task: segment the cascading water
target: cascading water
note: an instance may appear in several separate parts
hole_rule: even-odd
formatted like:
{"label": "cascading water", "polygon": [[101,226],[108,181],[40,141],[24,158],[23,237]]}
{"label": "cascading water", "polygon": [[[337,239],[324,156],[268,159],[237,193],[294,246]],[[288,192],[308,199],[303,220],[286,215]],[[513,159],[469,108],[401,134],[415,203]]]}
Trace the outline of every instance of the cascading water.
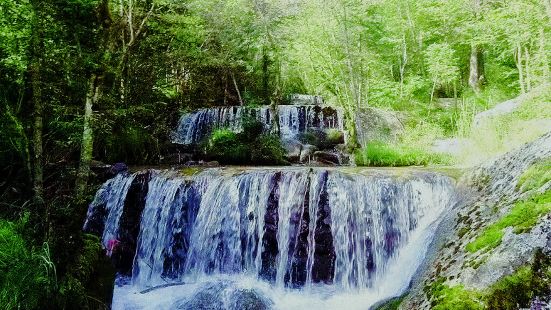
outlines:
{"label": "cascading water", "polygon": [[344,122],[342,112],[338,109],[327,107],[323,107],[316,105],[281,105],[276,108],[275,116],[272,108],[265,106],[256,108],[235,106],[227,107],[220,107],[201,109],[194,112],[185,114],[181,117],[177,128],[172,134],[172,142],[187,145],[196,144],[209,135],[213,129],[220,128],[227,128],[238,133],[242,128],[243,120],[247,118],[251,118],[259,121],[264,124],[265,130],[269,130],[273,129],[274,121],[277,117],[279,124],[279,130],[281,138],[294,138],[297,134],[305,132],[310,129],[336,129],[344,132]]}
{"label": "cascading water", "polygon": [[[325,169],[287,168],[283,169],[253,169],[233,173],[219,169],[208,169],[194,176],[183,176],[174,171],[153,171],[131,175],[120,175],[106,183],[99,191],[89,210],[85,229],[104,235],[104,245],[116,245],[109,250],[116,254],[119,248],[132,248],[133,261],[131,271],[119,277],[131,279],[115,289],[113,309],[188,309],[201,308],[201,303],[214,306],[208,309],[296,309],[315,306],[321,309],[334,309],[345,304],[350,309],[365,309],[379,300],[402,294],[424,256],[441,213],[454,202],[454,184],[449,178],[438,174],[418,172],[399,177],[379,169],[366,174],[353,174]],[[128,223],[131,210],[142,210],[139,222],[139,229],[129,247],[119,240],[124,229],[117,229],[118,223]],[[143,175],[147,175],[147,186],[138,187],[146,193],[140,207],[124,203],[130,186]]]}

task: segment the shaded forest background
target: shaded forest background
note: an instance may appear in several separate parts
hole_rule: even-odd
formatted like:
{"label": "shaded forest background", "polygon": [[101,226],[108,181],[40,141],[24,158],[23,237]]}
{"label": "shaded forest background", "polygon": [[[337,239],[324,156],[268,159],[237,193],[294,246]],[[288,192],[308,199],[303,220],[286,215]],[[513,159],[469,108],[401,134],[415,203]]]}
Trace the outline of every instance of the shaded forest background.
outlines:
{"label": "shaded forest background", "polygon": [[[196,108],[223,105],[256,105],[281,103],[292,93],[320,94],[330,104],[344,108],[348,128],[354,137],[354,116],[360,108],[375,107],[409,114],[407,127],[420,136],[451,137],[465,135],[473,114],[511,97],[528,92],[549,80],[551,52],[551,0],[374,0],[370,1],[350,0],[227,0],[9,0],[0,2],[0,198],[1,234],[15,246],[3,250],[20,256],[19,262],[0,260],[0,272],[4,273],[0,303],[22,308],[69,308],[73,306],[96,308],[106,296],[89,280],[97,278],[103,255],[98,241],[80,233],[86,209],[99,180],[90,177],[90,161],[121,162],[137,165],[156,164],[171,151],[168,134],[182,113]],[[455,109],[448,110],[435,103],[440,98],[455,98]]]}

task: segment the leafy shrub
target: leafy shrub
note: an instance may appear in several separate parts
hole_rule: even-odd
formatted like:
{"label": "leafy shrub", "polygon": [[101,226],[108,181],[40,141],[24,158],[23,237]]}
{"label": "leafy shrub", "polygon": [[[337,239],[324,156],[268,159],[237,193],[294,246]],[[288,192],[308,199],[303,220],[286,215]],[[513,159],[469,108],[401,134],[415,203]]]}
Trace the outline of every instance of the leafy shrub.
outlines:
{"label": "leafy shrub", "polygon": [[285,151],[281,145],[279,137],[274,135],[261,135],[255,142],[251,154],[251,162],[258,164],[284,164],[285,162],[284,157]]}
{"label": "leafy shrub", "polygon": [[431,164],[438,164],[447,163],[447,158],[442,155],[428,153],[419,149],[402,146],[396,146],[383,143],[384,142],[375,141],[368,144],[366,148],[359,150],[355,153],[355,160],[357,165],[362,166],[425,166]]}
{"label": "leafy shrub", "polygon": [[242,164],[247,163],[250,152],[250,148],[241,141],[239,135],[227,129],[218,129],[213,132],[208,142],[207,152],[208,156],[223,163],[234,164]]}
{"label": "leafy shrub", "polygon": [[57,302],[60,307],[70,309],[74,309],[77,304],[79,309],[106,309],[110,308],[104,302],[109,302],[112,298],[115,271],[112,266],[101,247],[100,239],[93,235],[85,234],[81,236],[83,242],[82,247],[72,263],[68,267],[68,269],[61,282],[57,294]]}
{"label": "leafy shrub", "polygon": [[548,191],[543,194],[537,195],[528,200],[519,202],[516,203],[508,214],[493,224],[489,226],[482,232],[480,236],[466,246],[467,250],[472,253],[476,252],[482,249],[491,249],[496,247],[499,245],[504,234],[503,229],[509,227],[513,227],[515,233],[520,233],[528,231],[535,225],[541,216],[551,211],[551,191]]}
{"label": "leafy shrub", "polygon": [[243,131],[239,133],[226,129],[219,129],[214,131],[211,135],[207,143],[206,152],[207,157],[225,164],[272,164],[277,165],[285,163],[284,157],[285,151],[281,145],[279,137],[269,134],[263,134],[264,128],[263,123],[256,121],[245,121],[243,124]]}
{"label": "leafy shrub", "polygon": [[46,300],[55,289],[56,285],[56,280],[55,267],[50,257],[49,247],[46,243],[42,248],[36,249],[29,248],[15,223],[2,220],[0,222],[0,303],[4,309],[39,309],[42,305],[47,304]]}

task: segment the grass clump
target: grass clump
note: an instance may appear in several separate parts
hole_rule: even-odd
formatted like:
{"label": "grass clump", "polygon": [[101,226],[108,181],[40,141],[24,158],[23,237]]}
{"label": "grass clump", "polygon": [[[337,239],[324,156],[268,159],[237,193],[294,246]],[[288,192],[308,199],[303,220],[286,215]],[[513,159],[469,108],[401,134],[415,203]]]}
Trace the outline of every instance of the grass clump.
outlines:
{"label": "grass clump", "polygon": [[515,233],[521,233],[529,231],[537,222],[540,217],[541,216],[551,211],[551,191],[547,191],[547,192],[533,197],[529,200],[518,202],[514,205],[510,213],[485,229],[480,236],[466,246],[466,250],[472,253],[476,252],[482,249],[491,249],[496,247],[499,245],[504,234],[503,229],[509,227],[513,227]]}
{"label": "grass clump", "polygon": [[417,148],[387,144],[383,142],[375,141],[368,144],[366,148],[356,151],[355,156],[356,164],[360,166],[388,166],[392,167],[397,166],[425,166],[431,164],[444,164],[448,163],[448,158],[444,155],[429,153]]}
{"label": "grass clump", "polygon": [[526,171],[523,174],[520,178],[517,187],[521,192],[525,192],[530,190],[539,189],[548,182],[551,181],[551,158],[541,162],[537,163],[532,166]]}
{"label": "grass clump", "polygon": [[56,280],[55,267],[50,257],[49,247],[45,243],[42,248],[35,249],[28,246],[20,232],[21,224],[0,220],[0,303],[3,309],[39,309],[45,304],[48,297],[56,289]]}

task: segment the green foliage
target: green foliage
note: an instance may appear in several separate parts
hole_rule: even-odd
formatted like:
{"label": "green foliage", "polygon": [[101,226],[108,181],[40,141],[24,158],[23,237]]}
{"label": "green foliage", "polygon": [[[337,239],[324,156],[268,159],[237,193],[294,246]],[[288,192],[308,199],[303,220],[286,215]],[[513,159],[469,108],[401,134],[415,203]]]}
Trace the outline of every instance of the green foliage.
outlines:
{"label": "green foliage", "polygon": [[383,142],[375,141],[369,143],[365,149],[359,150],[355,153],[355,160],[357,165],[362,166],[425,166],[431,164],[439,164],[446,163],[446,159],[445,156],[429,153],[422,150],[400,145],[390,145]]}
{"label": "green foliage", "polygon": [[41,309],[43,305],[47,304],[48,298],[56,289],[56,270],[52,261],[48,245],[44,244],[42,248],[35,249],[29,247],[21,234],[23,223],[16,223],[0,220],[0,303],[4,309]]}
{"label": "green foliage", "polygon": [[515,233],[521,233],[529,231],[537,222],[541,216],[551,211],[551,190],[542,194],[537,195],[525,201],[517,202],[513,207],[510,212],[495,223],[485,228],[477,238],[466,246],[466,250],[473,253],[483,249],[488,250],[494,248],[499,245],[504,234],[503,229],[508,227],[512,227]]}
{"label": "green foliage", "polygon": [[252,145],[251,156],[251,161],[256,164],[266,164],[268,165],[273,164],[277,165],[285,163],[284,154],[285,156],[285,151],[281,145],[280,138],[275,135],[260,135]]}
{"label": "green foliage", "polygon": [[428,74],[436,85],[446,85],[456,81],[459,75],[459,68],[457,67],[458,59],[454,56],[454,51],[450,45],[446,43],[432,43],[425,52]]}
{"label": "green foliage", "polygon": [[75,259],[68,268],[66,274],[63,278],[56,293],[57,297],[57,303],[65,308],[74,308],[74,305],[79,305],[79,309],[109,309],[108,305],[103,302],[110,302],[112,294],[114,279],[114,272],[113,268],[105,255],[98,237],[93,235],[83,234],[82,237],[83,244]]}
{"label": "green foliage", "polygon": [[245,164],[248,160],[250,152],[250,148],[241,142],[241,140],[237,134],[227,129],[219,129],[213,132],[208,142],[207,153],[208,156],[223,163],[234,164]]}
{"label": "green foliage", "polygon": [[243,124],[243,131],[236,133],[227,129],[217,129],[211,135],[207,143],[206,152],[207,157],[211,158],[225,164],[248,164],[279,165],[285,163],[284,157],[285,152],[281,145],[280,139],[277,135],[265,134],[263,124],[257,121],[249,120],[245,120]]}

